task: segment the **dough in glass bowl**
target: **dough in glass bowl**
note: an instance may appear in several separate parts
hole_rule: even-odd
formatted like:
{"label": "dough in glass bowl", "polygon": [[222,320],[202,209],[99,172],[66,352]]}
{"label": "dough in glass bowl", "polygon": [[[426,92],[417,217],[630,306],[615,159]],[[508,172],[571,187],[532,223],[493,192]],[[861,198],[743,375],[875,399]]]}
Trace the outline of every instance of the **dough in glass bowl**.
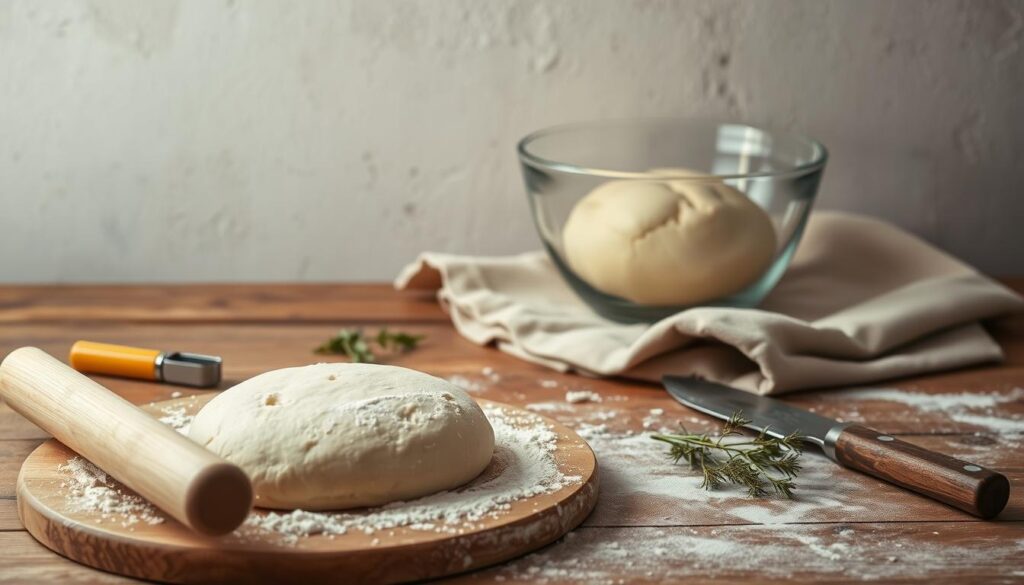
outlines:
{"label": "dough in glass bowl", "polygon": [[775,257],[776,236],[771,220],[765,211],[738,190],[708,176],[708,181],[676,180],[621,180],[604,183],[582,198],[571,211],[563,232],[564,251],[569,265],[578,276],[598,290],[642,305],[693,305],[727,296],[740,291],[761,276]]}

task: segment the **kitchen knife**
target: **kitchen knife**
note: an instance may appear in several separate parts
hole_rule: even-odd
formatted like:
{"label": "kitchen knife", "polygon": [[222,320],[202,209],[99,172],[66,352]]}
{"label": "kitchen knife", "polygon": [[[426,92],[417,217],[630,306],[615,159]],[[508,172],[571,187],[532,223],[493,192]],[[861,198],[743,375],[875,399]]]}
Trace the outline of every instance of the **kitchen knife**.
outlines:
{"label": "kitchen knife", "polygon": [[666,375],[662,380],[669,393],[682,404],[701,412],[725,420],[738,412],[752,421],[745,427],[778,438],[797,432],[806,437],[806,441],[819,446],[827,457],[848,468],[853,469],[927,496],[982,518],[993,518],[1005,507],[1009,496],[1009,482],[1004,475],[978,465],[933,452],[855,423],[842,423],[789,405],[778,400],[745,392],[731,387],[695,378]]}

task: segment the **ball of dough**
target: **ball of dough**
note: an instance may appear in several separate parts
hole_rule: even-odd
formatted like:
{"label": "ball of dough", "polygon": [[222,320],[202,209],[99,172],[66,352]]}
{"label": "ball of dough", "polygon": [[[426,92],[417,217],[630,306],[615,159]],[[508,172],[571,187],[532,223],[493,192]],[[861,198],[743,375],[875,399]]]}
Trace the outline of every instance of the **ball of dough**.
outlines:
{"label": "ball of dough", "polygon": [[741,290],[758,278],[771,263],[775,253],[775,231],[767,213],[736,189],[715,181],[701,182],[682,180],[630,180],[608,182],[596,188],[577,203],[571,212],[564,229],[563,243],[568,263],[579,277],[600,291],[646,305],[690,305],[723,297]]}
{"label": "ball of dough", "polygon": [[490,462],[494,448],[493,429],[479,406],[462,390],[444,380],[406,368],[379,365],[335,363],[283,369],[267,372],[234,386],[210,401],[196,416],[189,430],[190,438],[243,469],[252,479],[257,506],[267,508],[321,510],[368,506],[418,497],[459,486],[479,475]]}

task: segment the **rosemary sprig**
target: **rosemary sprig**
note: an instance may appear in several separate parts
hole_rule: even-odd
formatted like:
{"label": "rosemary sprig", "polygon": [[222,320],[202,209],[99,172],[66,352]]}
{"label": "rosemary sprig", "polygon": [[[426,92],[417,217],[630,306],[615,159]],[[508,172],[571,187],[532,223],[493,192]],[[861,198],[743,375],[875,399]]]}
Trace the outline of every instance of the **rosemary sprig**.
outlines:
{"label": "rosemary sprig", "polygon": [[[316,353],[346,355],[352,362],[361,363],[371,363],[376,361],[376,356],[370,346],[370,341],[363,334],[361,329],[341,329],[340,331],[313,350]],[[399,332],[392,333],[386,328],[382,328],[372,339],[383,351],[404,352],[414,350],[426,336]]]}
{"label": "rosemary sprig", "polygon": [[794,480],[801,469],[799,461],[804,437],[795,432],[782,438],[771,437],[766,434],[767,428],[749,441],[726,440],[732,437],[741,436],[740,428],[752,422],[737,412],[724,424],[720,436],[713,438],[707,434],[691,434],[683,427],[680,434],[654,434],[652,439],[668,443],[670,447],[669,455],[676,462],[682,459],[686,460],[692,469],[700,469],[704,477],[701,487],[708,490],[715,490],[728,483],[746,487],[749,497],[763,497],[774,494],[791,498],[796,487]]}

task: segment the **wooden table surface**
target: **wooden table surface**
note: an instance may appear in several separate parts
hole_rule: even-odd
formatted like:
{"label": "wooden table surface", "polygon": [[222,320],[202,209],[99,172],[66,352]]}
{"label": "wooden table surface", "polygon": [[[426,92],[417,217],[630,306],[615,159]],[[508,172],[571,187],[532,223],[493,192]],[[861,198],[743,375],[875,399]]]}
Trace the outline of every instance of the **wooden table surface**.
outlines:
{"label": "wooden table surface", "polygon": [[[647,438],[650,431],[684,424],[692,430],[715,429],[718,424],[673,402],[660,387],[616,380],[596,380],[553,372],[460,339],[429,295],[397,293],[382,285],[207,285],[201,286],[0,286],[0,356],[19,346],[34,345],[63,358],[74,339],[86,339],[216,354],[224,358],[225,387],[266,370],[324,360],[310,350],[341,326],[391,327],[428,336],[421,349],[389,361],[446,377],[460,376],[476,396],[529,407],[583,430],[597,453],[602,471],[600,504],[582,527],[561,541],[524,558],[454,579],[465,582],[621,583],[630,582],[843,581],[1024,582],[1024,316],[987,324],[1007,352],[1006,363],[883,383],[871,390],[848,389],[801,393],[785,399],[837,419],[862,422],[915,443],[1003,471],[1013,484],[1009,505],[998,520],[986,522],[870,478],[834,466],[816,452],[807,453],[796,500],[750,500],[737,491],[703,492],[693,472],[668,460],[661,445]],[[22,461],[47,435],[0,404],[0,582],[115,583],[129,580],[74,564],[39,545],[19,526],[13,486]],[[103,378],[99,381],[136,403],[167,399],[181,387]],[[566,390],[590,389],[601,396],[601,402],[566,403]],[[1024,279],[1008,283],[1024,292]]]}

